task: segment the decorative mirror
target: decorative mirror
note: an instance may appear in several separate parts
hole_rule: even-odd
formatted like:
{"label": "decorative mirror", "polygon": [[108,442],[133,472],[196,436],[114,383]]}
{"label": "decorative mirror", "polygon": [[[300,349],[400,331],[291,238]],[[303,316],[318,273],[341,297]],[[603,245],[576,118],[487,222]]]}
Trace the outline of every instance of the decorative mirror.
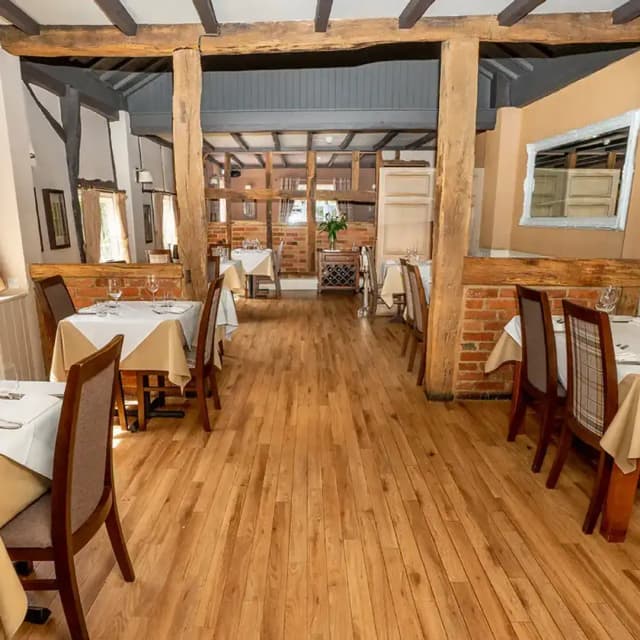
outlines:
{"label": "decorative mirror", "polygon": [[633,178],[638,130],[640,123],[640,109],[608,120],[534,143],[527,145],[528,159],[523,214],[519,224],[527,226],[543,226],[573,228],[600,228],[622,230],[625,226]]}

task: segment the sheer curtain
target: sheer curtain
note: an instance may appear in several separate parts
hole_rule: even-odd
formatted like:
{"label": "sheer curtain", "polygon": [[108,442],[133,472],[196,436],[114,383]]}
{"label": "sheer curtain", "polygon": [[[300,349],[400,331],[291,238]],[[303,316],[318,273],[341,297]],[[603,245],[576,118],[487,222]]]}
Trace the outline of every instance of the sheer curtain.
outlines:
{"label": "sheer curtain", "polygon": [[[346,220],[351,220],[353,216],[353,203],[349,202],[342,201],[338,201],[338,209],[342,215],[343,215],[348,219]],[[336,182],[336,191],[351,191],[351,178],[337,178],[335,182]]]}
{"label": "sheer curtain", "polygon": [[[289,199],[282,199],[280,202],[280,213],[279,217],[281,223],[287,223],[294,206],[294,201]],[[284,191],[295,191],[297,187],[297,178],[289,176],[280,178],[280,189]],[[303,193],[303,197],[305,197]]]}
{"label": "sheer curtain", "polygon": [[86,259],[88,263],[100,263],[102,223],[99,196],[99,191],[94,189],[82,189],[80,192],[85,249]]}
{"label": "sheer curtain", "polygon": [[120,240],[123,258],[128,264],[131,260],[129,245],[128,230],[126,218],[126,192],[120,191],[116,193],[116,203],[118,218],[120,225]]}

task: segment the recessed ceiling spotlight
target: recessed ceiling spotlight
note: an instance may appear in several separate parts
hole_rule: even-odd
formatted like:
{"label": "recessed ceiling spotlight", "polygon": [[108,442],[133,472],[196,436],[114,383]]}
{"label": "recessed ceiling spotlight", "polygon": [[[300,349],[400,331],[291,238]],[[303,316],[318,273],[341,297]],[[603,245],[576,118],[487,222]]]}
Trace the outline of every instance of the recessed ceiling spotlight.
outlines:
{"label": "recessed ceiling spotlight", "polygon": [[325,142],[329,144],[333,142],[333,137],[332,135],[328,135],[326,136],[325,137]]}

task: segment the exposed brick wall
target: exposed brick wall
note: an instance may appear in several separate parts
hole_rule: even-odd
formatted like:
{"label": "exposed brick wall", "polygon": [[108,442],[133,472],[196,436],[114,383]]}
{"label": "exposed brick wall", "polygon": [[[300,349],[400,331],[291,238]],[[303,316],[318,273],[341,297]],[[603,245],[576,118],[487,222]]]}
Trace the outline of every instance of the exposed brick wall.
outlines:
{"label": "exposed brick wall", "polygon": [[307,255],[307,226],[291,226],[283,224],[273,224],[273,245],[275,250],[282,240],[286,241],[283,253],[282,270],[284,274],[299,274],[308,272]]}
{"label": "exposed brick wall", "polygon": [[232,225],[232,248],[241,248],[243,240],[248,239],[253,240],[257,239],[261,242],[263,246],[266,246],[267,238],[266,224],[264,222],[256,221],[234,221]]}
{"label": "exposed brick wall", "polygon": [[[375,242],[375,225],[372,223],[358,222],[350,222],[347,229],[338,233],[337,240],[337,248],[342,249],[351,249],[354,244],[359,247],[365,245],[373,246]],[[316,236],[316,248],[326,249],[329,246],[326,232],[317,231]]]}
{"label": "exposed brick wall", "polygon": [[[511,286],[498,287],[466,286],[463,298],[463,321],[455,393],[459,397],[478,397],[510,394],[512,389],[513,373],[513,365],[504,365],[496,371],[489,374],[484,374],[484,367],[490,353],[500,337],[507,322],[518,313],[515,287]],[[554,315],[562,315],[562,299],[569,299],[580,304],[594,306],[601,292],[600,288],[550,287],[543,287],[548,293],[551,305],[551,310]]]}
{"label": "exposed brick wall", "polygon": [[208,225],[208,244],[227,244],[227,227],[225,222],[209,222]]}

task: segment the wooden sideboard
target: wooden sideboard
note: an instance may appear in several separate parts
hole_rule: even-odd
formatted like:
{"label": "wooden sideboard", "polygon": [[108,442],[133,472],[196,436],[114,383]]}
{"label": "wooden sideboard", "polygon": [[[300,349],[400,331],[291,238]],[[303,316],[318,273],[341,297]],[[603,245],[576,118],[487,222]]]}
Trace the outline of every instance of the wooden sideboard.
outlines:
{"label": "wooden sideboard", "polygon": [[350,291],[356,293],[359,289],[360,261],[360,255],[358,251],[346,250],[334,250],[318,249],[318,289],[320,293],[327,291]]}

